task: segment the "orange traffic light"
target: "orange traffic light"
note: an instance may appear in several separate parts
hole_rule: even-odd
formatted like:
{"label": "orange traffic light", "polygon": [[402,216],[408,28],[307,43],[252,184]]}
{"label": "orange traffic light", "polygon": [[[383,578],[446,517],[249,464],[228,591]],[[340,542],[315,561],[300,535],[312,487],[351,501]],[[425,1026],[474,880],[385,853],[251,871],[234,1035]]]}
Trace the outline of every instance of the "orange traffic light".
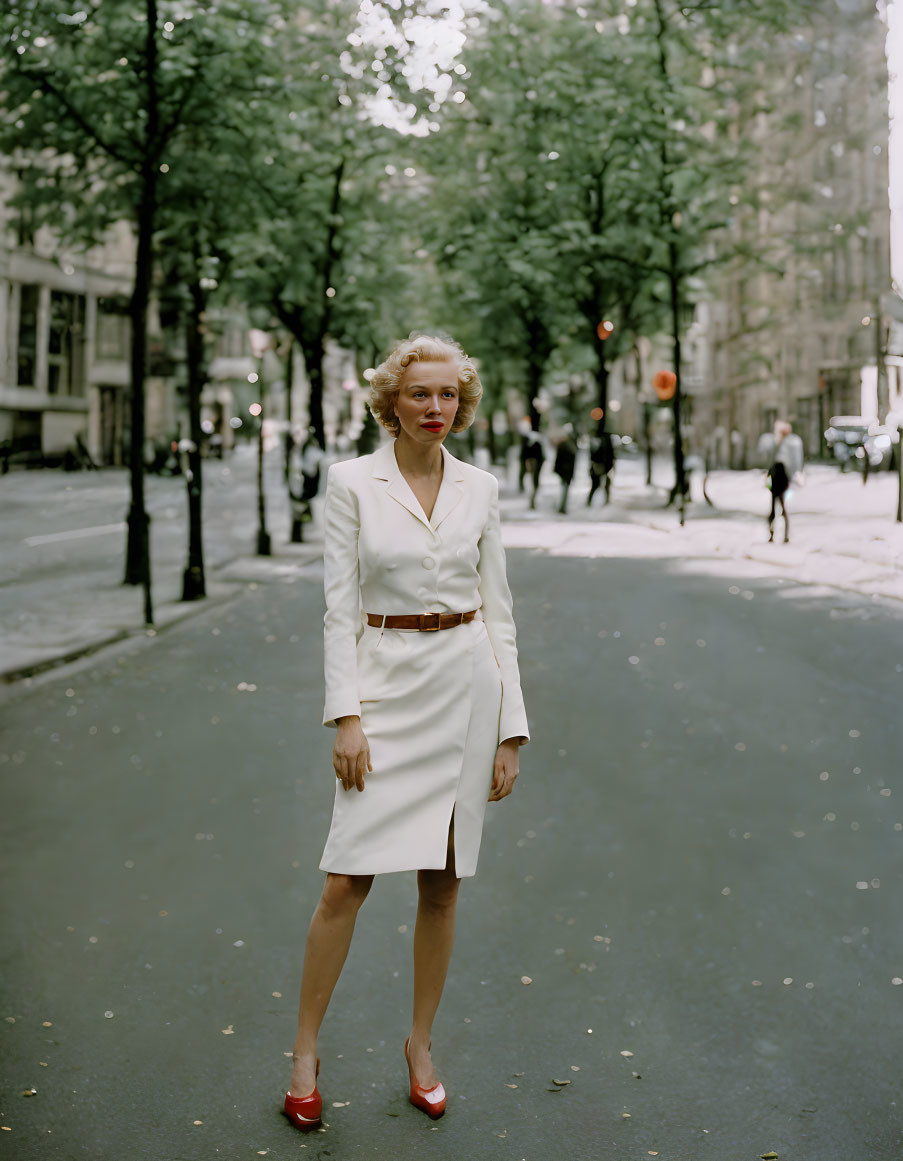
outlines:
{"label": "orange traffic light", "polygon": [[662,401],[667,401],[673,398],[676,388],[677,378],[674,372],[665,370],[666,371],[658,371],[653,377],[652,382],[658,398]]}

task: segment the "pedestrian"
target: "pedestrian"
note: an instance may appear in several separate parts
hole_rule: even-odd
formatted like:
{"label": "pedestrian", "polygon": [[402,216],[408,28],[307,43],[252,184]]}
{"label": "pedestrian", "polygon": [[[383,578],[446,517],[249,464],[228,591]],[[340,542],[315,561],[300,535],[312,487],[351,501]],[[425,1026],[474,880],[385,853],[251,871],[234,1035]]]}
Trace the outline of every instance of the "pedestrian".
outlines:
{"label": "pedestrian", "polygon": [[566,514],[568,491],[573,478],[577,454],[577,447],[573,435],[572,425],[568,423],[564,428],[563,436],[557,446],[554,464],[554,471],[559,477],[562,483],[561,499],[558,510],[559,514]]}
{"label": "pedestrian", "polygon": [[525,476],[529,475],[531,483],[531,493],[529,505],[530,510],[535,509],[541,471],[546,458],[541,434],[528,426],[521,434],[520,465],[520,476],[519,480],[520,490],[523,491]]}
{"label": "pedestrian", "polygon": [[325,455],[316,438],[316,428],[309,426],[303,443],[293,458],[295,462],[290,478],[289,491],[292,520],[291,543],[303,543],[303,525],[313,520],[312,502],[319,492],[321,465]]}
{"label": "pedestrian", "polygon": [[337,728],[332,760],[337,780],[332,821],[320,866],[327,876],[307,937],[292,1074],[283,1112],[303,1131],[321,1124],[317,1035],[349,948],[357,914],[377,874],[416,870],[419,897],[414,942],[413,1021],[405,1045],[411,1103],[435,1119],[445,1111],[447,1097],[430,1061],[431,1030],[451,957],[459,879],[475,875],[486,803],[507,797],[518,774],[518,750],[529,738],[518,668],[515,628],[500,533],[497,480],[492,474],[455,459],[442,444],[449,432],[465,430],[472,422],[483,389],[473,362],[453,341],[416,334],[396,346],[370,379],[369,409],[394,438],[369,455],[329,467],[324,507],[325,687],[324,725]]}
{"label": "pedestrian", "polygon": [[767,474],[771,491],[771,507],[768,520],[769,532],[769,543],[773,542],[777,504],[780,503],[782,513],[784,520],[784,543],[789,543],[789,520],[786,501],[791,482],[803,471],[803,449],[800,437],[793,434],[791,423],[784,421],[777,421],[774,430],[774,450],[772,454],[772,461]]}
{"label": "pedestrian", "polygon": [[604,483],[604,500],[607,505],[610,501],[611,485],[615,462],[614,444],[610,432],[604,431],[593,437],[590,450],[590,489],[587,500],[587,507],[591,506],[594,495],[601,483]]}

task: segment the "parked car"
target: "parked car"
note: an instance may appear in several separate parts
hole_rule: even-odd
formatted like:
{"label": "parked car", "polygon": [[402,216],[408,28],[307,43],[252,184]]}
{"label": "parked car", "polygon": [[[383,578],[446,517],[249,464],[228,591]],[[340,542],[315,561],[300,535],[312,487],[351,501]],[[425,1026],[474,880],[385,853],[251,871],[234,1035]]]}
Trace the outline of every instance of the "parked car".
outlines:
{"label": "parked car", "polygon": [[830,425],[825,432],[825,439],[842,471],[852,468],[864,472],[888,468],[891,464],[894,433],[892,428],[860,416],[834,416],[830,421]]}

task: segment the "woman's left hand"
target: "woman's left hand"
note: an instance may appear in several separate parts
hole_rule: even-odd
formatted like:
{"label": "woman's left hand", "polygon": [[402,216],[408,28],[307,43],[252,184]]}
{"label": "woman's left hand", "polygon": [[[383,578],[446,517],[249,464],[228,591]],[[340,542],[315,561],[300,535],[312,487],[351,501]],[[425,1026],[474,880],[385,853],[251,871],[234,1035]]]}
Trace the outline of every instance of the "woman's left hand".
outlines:
{"label": "woman's left hand", "polygon": [[493,780],[488,801],[497,801],[510,794],[518,774],[519,746],[518,738],[511,738],[501,742],[498,747],[494,764]]}

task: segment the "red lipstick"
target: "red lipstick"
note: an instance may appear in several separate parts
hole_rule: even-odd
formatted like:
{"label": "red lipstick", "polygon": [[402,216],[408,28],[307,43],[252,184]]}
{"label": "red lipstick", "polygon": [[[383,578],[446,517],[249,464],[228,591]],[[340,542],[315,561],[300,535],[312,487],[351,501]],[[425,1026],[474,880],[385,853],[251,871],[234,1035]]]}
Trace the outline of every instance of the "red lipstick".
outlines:
{"label": "red lipstick", "polygon": [[424,428],[431,431],[441,431],[445,425],[441,422],[430,422],[420,425]]}

